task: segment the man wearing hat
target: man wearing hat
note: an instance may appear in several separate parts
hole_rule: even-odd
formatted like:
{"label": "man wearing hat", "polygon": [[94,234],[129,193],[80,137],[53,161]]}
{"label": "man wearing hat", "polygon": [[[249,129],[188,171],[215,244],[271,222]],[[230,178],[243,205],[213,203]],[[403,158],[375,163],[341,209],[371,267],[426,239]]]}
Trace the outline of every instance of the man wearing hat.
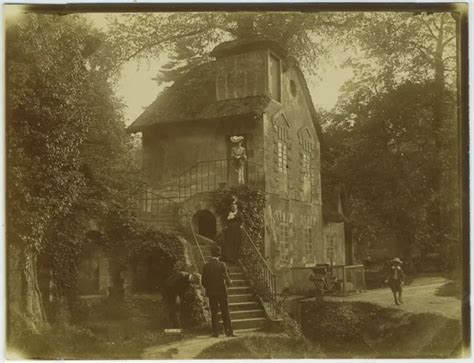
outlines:
{"label": "man wearing hat", "polygon": [[398,257],[391,260],[391,266],[390,270],[387,275],[384,282],[389,285],[392,291],[395,303],[398,305],[403,304],[402,297],[402,287],[404,283],[404,273],[401,267],[402,262]]}
{"label": "man wearing hat", "polygon": [[232,328],[228,303],[227,286],[231,286],[231,281],[225,263],[218,260],[221,255],[221,250],[219,246],[215,246],[211,249],[212,259],[204,265],[202,275],[202,284],[206,290],[206,294],[209,300],[209,304],[211,313],[212,329],[212,337],[219,337],[219,319],[218,315],[220,307],[225,332],[228,337],[234,337],[235,335]]}

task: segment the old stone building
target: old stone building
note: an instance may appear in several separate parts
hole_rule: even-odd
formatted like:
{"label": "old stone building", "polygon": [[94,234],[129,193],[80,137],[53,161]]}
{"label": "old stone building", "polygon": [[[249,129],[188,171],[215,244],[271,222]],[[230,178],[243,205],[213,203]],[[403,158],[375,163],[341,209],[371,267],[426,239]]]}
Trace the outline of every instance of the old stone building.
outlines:
{"label": "old stone building", "polygon": [[[309,282],[298,277],[298,271],[323,263],[335,263],[343,265],[351,262],[350,252],[345,249],[344,222],[324,221],[320,171],[320,149],[321,133],[315,109],[305,80],[296,60],[275,42],[264,40],[251,41],[233,41],[220,44],[210,54],[215,60],[194,68],[163,92],[138,118],[128,129],[132,132],[141,132],[143,145],[143,168],[147,190],[141,206],[141,217],[162,226],[179,230],[189,230],[192,226],[198,234],[211,239],[222,229],[222,223],[213,209],[211,193],[217,189],[245,183],[264,190],[266,195],[264,248],[262,254],[275,273],[278,289],[289,288],[296,292]],[[232,162],[233,144],[230,139],[239,135],[247,157],[241,167],[240,181]]]}

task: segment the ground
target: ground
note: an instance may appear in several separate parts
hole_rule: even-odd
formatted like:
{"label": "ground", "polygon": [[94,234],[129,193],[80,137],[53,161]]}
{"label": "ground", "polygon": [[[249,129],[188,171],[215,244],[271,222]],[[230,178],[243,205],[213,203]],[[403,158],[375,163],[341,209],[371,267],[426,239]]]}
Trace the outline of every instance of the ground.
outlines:
{"label": "ground", "polygon": [[448,318],[459,320],[461,319],[461,301],[455,297],[451,296],[437,296],[436,291],[450,281],[443,277],[420,277],[413,280],[411,284],[403,287],[403,298],[404,304],[399,306],[395,305],[389,288],[384,288],[371,290],[361,293],[348,296],[341,298],[327,298],[328,300],[345,301],[352,302],[356,301],[369,302],[384,307],[400,309],[413,313],[431,313],[441,315]]}
{"label": "ground", "polygon": [[231,340],[237,340],[245,337],[256,336],[268,336],[273,335],[263,332],[254,331],[252,332],[243,332],[239,333],[238,337],[234,338],[223,336],[219,338],[214,338],[209,335],[201,335],[168,344],[155,346],[146,349],[143,354],[142,358],[145,359],[191,359],[195,358],[206,349],[216,344]]}
{"label": "ground", "polygon": [[[237,358],[260,358],[255,354],[270,354],[270,357],[279,358],[285,358],[288,350],[283,349],[284,341],[280,335],[262,332],[241,332],[238,338],[228,338],[224,337],[216,339],[209,336],[198,336],[167,344],[149,347],[144,352],[142,358],[147,359],[171,358],[178,359]],[[370,303],[383,308],[392,308],[402,310],[400,314],[418,314],[431,313],[450,319],[461,320],[461,300],[451,296],[439,296],[438,291],[450,281],[442,277],[418,277],[410,285],[404,287],[404,304],[399,306],[393,303],[391,292],[388,288],[376,289],[344,297],[327,297],[327,301],[348,302],[363,302]],[[403,320],[411,319],[412,315],[403,315]],[[320,353],[315,351],[317,355],[312,358],[321,358]],[[434,339],[430,334],[426,334],[428,340]],[[420,347],[430,343],[428,342],[420,342]],[[238,354],[251,355],[247,357],[237,355]],[[293,358],[304,358],[304,356],[298,356]]]}

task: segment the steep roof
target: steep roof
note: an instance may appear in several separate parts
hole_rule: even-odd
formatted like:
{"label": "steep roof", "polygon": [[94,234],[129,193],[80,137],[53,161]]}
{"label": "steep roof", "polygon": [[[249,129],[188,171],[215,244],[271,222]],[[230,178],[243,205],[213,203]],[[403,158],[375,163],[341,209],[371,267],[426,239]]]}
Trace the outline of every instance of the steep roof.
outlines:
{"label": "steep roof", "polygon": [[[138,132],[152,125],[193,120],[216,119],[224,117],[242,114],[250,114],[261,115],[264,111],[270,100],[268,96],[255,96],[243,98],[217,101],[215,82],[215,73],[216,65],[214,60],[194,68],[173,83],[174,84],[162,92],[155,100],[127,129],[131,132]],[[259,39],[255,40],[235,40],[222,43],[215,47],[210,55],[218,58],[255,49],[267,48],[275,52],[288,62],[296,71],[302,85],[305,99],[309,107],[313,123],[319,138],[322,143],[322,134],[317,115],[305,78],[297,61],[294,57],[288,56],[286,50],[276,42],[266,39]]]}
{"label": "steep roof", "polygon": [[177,80],[169,87],[157,96],[154,102],[136,119],[128,129],[131,132],[137,132],[152,125],[196,120],[213,119],[242,114],[262,114],[270,99],[265,96],[255,96],[242,98],[217,101],[215,85],[215,62],[210,62],[194,68]]}

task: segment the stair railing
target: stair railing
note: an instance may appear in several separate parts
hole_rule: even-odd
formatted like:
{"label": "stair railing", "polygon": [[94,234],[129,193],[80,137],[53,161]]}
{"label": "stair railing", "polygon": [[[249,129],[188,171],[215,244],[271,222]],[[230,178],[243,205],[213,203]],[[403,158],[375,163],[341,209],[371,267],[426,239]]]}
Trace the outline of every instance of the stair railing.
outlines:
{"label": "stair railing", "polygon": [[206,263],[206,260],[203,253],[200,245],[197,239],[196,233],[193,226],[191,218],[188,219],[190,228],[193,238],[194,241],[203,265]]}
{"label": "stair railing", "polygon": [[[195,164],[177,176],[166,183],[171,186],[163,190],[172,195],[171,199],[181,202],[186,200],[199,193],[213,191],[229,185],[231,161],[228,159],[218,159],[214,160],[199,161]],[[263,182],[264,171],[263,166],[252,161],[246,161],[245,166],[246,183],[257,185]],[[160,187],[155,189],[161,189]]]}
{"label": "stair railing", "polygon": [[249,234],[245,227],[242,227],[243,235],[241,249],[241,257],[240,261],[247,273],[258,296],[268,308],[271,317],[276,319],[278,315],[277,306],[277,300],[276,277],[270,266]]}

